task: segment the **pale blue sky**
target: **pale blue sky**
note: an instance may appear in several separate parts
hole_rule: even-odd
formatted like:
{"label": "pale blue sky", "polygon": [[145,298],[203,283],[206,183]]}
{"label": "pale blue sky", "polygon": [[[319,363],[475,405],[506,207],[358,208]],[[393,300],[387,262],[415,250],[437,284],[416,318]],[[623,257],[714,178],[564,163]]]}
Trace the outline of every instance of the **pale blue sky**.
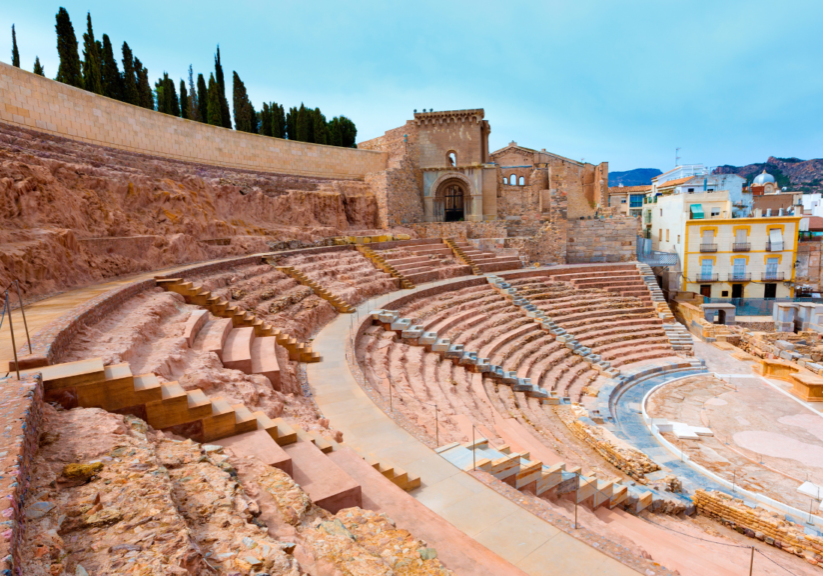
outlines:
{"label": "pale blue sky", "polygon": [[611,170],[649,167],[671,169],[677,145],[684,163],[741,164],[764,161],[769,156],[823,157],[823,81],[822,0],[712,0],[585,0],[517,2],[399,1],[169,1],[118,2],[94,0],[5,2],[0,16],[0,60],[11,62],[10,25],[16,23],[23,68],[31,69],[38,54],[49,78],[55,76],[57,63],[54,16],[61,4],[68,9],[81,43],[87,10],[91,10],[96,37],[108,33],[117,48],[125,39],[148,68],[153,82],[165,69],[175,79],[185,78],[190,62],[197,73],[212,71],[215,46],[219,42],[228,82],[233,69],[241,75],[258,110],[262,101],[319,106],[328,117],[344,113],[358,124],[358,140],[370,139],[411,119],[414,109],[484,108],[492,127],[491,150],[512,142],[591,162],[609,161]]}

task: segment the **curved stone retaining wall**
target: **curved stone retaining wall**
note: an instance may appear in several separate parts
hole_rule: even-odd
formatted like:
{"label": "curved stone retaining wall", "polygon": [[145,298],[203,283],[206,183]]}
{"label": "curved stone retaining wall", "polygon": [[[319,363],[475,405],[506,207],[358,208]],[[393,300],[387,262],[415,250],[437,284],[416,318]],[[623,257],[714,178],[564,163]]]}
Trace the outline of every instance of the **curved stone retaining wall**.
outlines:
{"label": "curved stone retaining wall", "polygon": [[387,170],[387,154],[383,152],[313,144],[240,132],[171,116],[117,101],[30,73],[0,61],[0,120],[73,139],[150,155],[221,166],[286,174],[351,179]]}

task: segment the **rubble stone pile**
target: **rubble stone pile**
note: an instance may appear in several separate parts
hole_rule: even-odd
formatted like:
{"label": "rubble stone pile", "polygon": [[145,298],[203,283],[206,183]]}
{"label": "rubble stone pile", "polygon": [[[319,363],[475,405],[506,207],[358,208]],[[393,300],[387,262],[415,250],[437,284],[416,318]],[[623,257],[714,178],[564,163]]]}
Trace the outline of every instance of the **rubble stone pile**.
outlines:
{"label": "rubble stone pile", "polygon": [[751,508],[741,500],[716,491],[706,491],[699,489],[695,492],[694,499],[698,513],[714,519],[742,534],[758,539],[804,559],[812,565],[819,566],[823,563],[823,538],[806,534],[802,526],[786,520],[784,516],[758,508]]}

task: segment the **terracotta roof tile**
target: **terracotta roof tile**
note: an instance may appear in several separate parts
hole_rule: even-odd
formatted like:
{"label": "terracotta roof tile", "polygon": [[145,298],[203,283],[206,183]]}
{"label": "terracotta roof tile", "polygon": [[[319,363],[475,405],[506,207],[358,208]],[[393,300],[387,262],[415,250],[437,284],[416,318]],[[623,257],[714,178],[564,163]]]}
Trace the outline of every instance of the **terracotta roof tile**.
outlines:
{"label": "terracotta roof tile", "polygon": [[634,193],[647,192],[651,191],[651,185],[643,185],[639,186],[618,186],[609,188],[610,193]]}

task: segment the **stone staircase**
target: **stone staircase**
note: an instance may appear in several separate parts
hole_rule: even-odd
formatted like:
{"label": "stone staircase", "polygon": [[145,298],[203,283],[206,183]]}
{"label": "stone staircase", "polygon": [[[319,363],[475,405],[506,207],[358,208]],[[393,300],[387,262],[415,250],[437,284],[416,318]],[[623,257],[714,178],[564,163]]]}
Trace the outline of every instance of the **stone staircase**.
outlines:
{"label": "stone staircase", "polygon": [[406,471],[398,467],[389,466],[373,458],[366,457],[367,463],[396,485],[404,490],[409,491],[419,487],[421,485],[421,481],[419,477],[410,477]]}
{"label": "stone staircase", "polygon": [[373,263],[375,267],[389,274],[400,281],[401,288],[406,289],[411,289],[415,288],[415,284],[412,282],[393,266],[386,261],[383,257],[367,246],[358,243],[355,248]]}
{"label": "stone staircase", "polygon": [[347,314],[354,313],[355,309],[346,302],[340,297],[334,294],[314,280],[306,276],[302,271],[290,266],[276,266],[277,270],[295,279],[301,284],[307,286],[313,290],[315,294],[332,304],[338,312]]}
{"label": "stone staircase", "polygon": [[78,407],[99,408],[112,412],[137,416],[156,429],[168,430],[201,442],[208,442],[234,435],[263,429],[279,446],[296,441],[296,431],[281,419],[271,419],[262,412],[252,412],[242,404],[233,405],[219,397],[209,398],[199,389],[185,391],[178,382],[160,383],[155,374],[133,375],[128,363],[104,366],[101,358],[96,358],[35,369],[29,372],[42,374],[45,401],[58,403],[66,409]]}
{"label": "stone staircase", "polygon": [[524,266],[519,256],[500,256],[492,252],[485,252],[480,250],[468,241],[460,241],[451,239],[452,245],[457,249],[461,250],[464,257],[468,258],[482,273],[489,273],[507,270],[519,269]]}
{"label": "stone staircase", "polygon": [[646,263],[638,263],[637,266],[642,278],[652,295],[652,301],[658,311],[659,316],[664,322],[663,328],[674,350],[689,355],[693,355],[694,343],[691,334],[684,326],[677,322],[668,304],[662,291],[659,287],[653,271]]}
{"label": "stone staircase", "polygon": [[582,475],[580,467],[568,467],[564,462],[548,466],[537,460],[531,460],[529,452],[511,453],[508,445],[493,449],[485,437],[468,444],[452,443],[436,449],[437,453],[462,470],[469,471],[476,469],[485,471],[501,481],[519,490],[544,498],[567,498],[578,504],[589,505],[593,511],[605,505],[610,509],[621,508],[634,514],[647,510],[673,514],[692,513],[694,508],[690,499],[671,493],[663,493],[637,485],[633,482],[624,483],[618,478],[603,481],[591,475]]}
{"label": "stone staircase", "polygon": [[290,360],[301,362],[317,362],[321,360],[320,356],[312,351],[310,347],[304,343],[299,343],[296,339],[267,323],[257,318],[253,313],[239,309],[237,306],[233,306],[227,301],[212,295],[210,291],[178,278],[156,278],[157,284],[165,290],[175,292],[182,295],[188,303],[201,306],[209,310],[214,316],[231,319],[233,327],[250,327],[254,329],[255,336],[260,338],[274,337],[277,344],[283,346],[289,353]]}
{"label": "stone staircase", "polygon": [[480,269],[465,252],[462,248],[458,246],[454,240],[450,238],[444,238],[443,241],[452,251],[457,259],[471,268],[472,273],[475,275],[482,275],[482,271]]}

